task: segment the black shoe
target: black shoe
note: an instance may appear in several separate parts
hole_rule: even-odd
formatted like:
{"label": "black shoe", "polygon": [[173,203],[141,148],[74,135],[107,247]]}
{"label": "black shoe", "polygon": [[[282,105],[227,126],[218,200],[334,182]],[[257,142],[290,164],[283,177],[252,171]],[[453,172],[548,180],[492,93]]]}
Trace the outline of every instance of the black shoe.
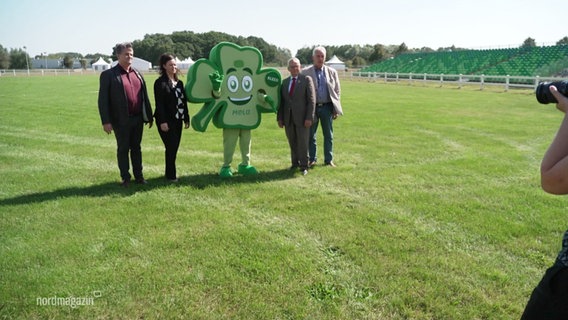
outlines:
{"label": "black shoe", "polygon": [[141,185],[147,184],[147,181],[143,178],[137,178],[136,180],[135,178],[135,182],[138,184],[142,184]]}
{"label": "black shoe", "polygon": [[128,188],[130,181],[128,180],[122,180],[122,183],[121,181],[120,186],[124,188]]}
{"label": "black shoe", "polygon": [[308,163],[308,167],[312,167],[316,165],[316,161],[311,161]]}

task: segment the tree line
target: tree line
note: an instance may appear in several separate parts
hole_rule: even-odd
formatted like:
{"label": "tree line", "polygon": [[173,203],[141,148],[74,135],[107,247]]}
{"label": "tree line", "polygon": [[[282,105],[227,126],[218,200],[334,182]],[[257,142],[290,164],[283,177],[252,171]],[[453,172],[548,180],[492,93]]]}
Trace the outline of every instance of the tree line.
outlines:
{"label": "tree line", "polygon": [[[252,36],[246,37],[232,35],[225,33],[213,31],[202,33],[195,33],[191,31],[178,31],[171,34],[146,34],[143,39],[133,41],[135,56],[151,62],[154,66],[158,65],[159,56],[163,53],[169,53],[181,60],[188,58],[195,60],[208,57],[210,50],[218,43],[224,41],[232,42],[241,46],[252,46],[258,49],[262,53],[265,64],[272,66],[285,66],[292,54],[289,49],[281,48],[267,42],[261,38]],[[446,47],[441,47],[435,50],[427,47],[409,49],[404,42],[399,45],[388,45],[378,44],[329,46],[325,45],[328,59],[335,55],[345,63],[347,67],[357,68],[373,64],[405,53],[471,50],[466,48]],[[101,57],[106,60],[112,59],[116,60],[111,47],[108,54],[99,53],[83,55],[75,52],[52,53],[45,56],[35,56],[34,59],[60,59],[64,68],[72,68],[74,60],[79,60],[83,68],[95,62]],[[22,69],[31,68],[30,58],[24,48],[13,48],[9,50],[0,45],[0,69]],[[300,48],[295,56],[305,65],[310,64],[314,46]],[[535,39],[528,37],[520,47],[537,47]],[[556,45],[568,45],[568,36],[557,41]]]}

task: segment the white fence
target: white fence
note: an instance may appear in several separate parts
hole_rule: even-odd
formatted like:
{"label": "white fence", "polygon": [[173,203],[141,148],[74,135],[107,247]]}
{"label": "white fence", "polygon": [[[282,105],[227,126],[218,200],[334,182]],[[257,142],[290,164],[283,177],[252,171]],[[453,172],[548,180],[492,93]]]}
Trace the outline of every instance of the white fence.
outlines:
{"label": "white fence", "polygon": [[566,80],[562,78],[541,77],[511,76],[480,75],[430,74],[398,73],[380,72],[363,72],[356,71],[352,72],[347,72],[343,73],[343,77],[354,79],[365,80],[373,82],[402,82],[414,84],[424,83],[422,84],[431,83],[442,85],[449,84],[456,85],[460,88],[465,85],[470,85],[479,86],[481,91],[487,86],[494,86],[503,87],[505,91],[514,88],[524,88],[535,89],[540,82],[549,81],[555,81]]}
{"label": "white fence", "polygon": [[[456,85],[460,88],[465,85],[472,86],[478,86],[482,91],[486,86],[501,87],[506,91],[516,88],[535,89],[539,82],[568,80],[564,78],[542,77],[510,76],[481,75],[429,74],[403,73],[381,72],[339,71],[338,71],[340,78],[349,78],[353,80],[363,80],[373,82],[401,82],[413,84],[439,84],[439,86],[450,85]],[[98,74],[101,72],[90,69],[45,69],[11,70],[0,70],[0,78],[5,77],[36,76],[56,76],[63,75],[67,76],[76,75]],[[144,73],[155,73],[155,70],[150,70]],[[286,74],[282,70],[281,74]]]}
{"label": "white fence", "polygon": [[[27,70],[23,69],[0,69],[0,78],[5,77],[11,77],[34,76],[64,76],[83,75],[87,75],[100,74],[102,71],[96,71],[90,68],[88,69],[31,69]],[[144,73],[155,73],[158,71],[152,70],[147,71],[142,72]]]}
{"label": "white fence", "polygon": [[27,70],[15,69],[2,69],[0,72],[0,77],[10,77],[33,76],[47,76],[72,75],[93,74],[98,73],[91,69],[31,69]]}

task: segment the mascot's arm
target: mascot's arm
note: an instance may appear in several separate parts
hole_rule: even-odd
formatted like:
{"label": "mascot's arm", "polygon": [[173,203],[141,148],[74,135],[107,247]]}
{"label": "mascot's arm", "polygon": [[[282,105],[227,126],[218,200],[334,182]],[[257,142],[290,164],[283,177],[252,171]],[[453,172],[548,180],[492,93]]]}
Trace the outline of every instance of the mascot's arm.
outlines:
{"label": "mascot's arm", "polygon": [[257,98],[260,104],[263,105],[268,104],[272,110],[273,112],[277,113],[277,110],[276,105],[274,100],[271,96],[267,95],[265,91],[261,89],[262,90],[259,90],[257,94]]}
{"label": "mascot's arm", "polygon": [[213,102],[206,103],[202,109],[195,115],[194,115],[192,120],[191,125],[193,129],[199,132],[205,132],[209,123],[211,119],[219,109],[226,105],[226,102],[221,102],[211,101]]}
{"label": "mascot's arm", "polygon": [[209,74],[209,78],[211,82],[212,86],[212,93],[213,97],[217,99],[221,96],[221,85],[223,81],[224,77],[225,76],[221,74],[217,71],[216,71]]}

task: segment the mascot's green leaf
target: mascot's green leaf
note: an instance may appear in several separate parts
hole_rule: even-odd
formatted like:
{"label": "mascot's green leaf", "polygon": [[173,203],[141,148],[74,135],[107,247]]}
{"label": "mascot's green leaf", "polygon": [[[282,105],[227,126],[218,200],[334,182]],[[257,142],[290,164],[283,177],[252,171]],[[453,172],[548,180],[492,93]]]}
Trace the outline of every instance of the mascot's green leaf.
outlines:
{"label": "mascot's green leaf", "polygon": [[263,61],[260,51],[253,47],[243,47],[227,42],[221,42],[212,49],[208,59],[200,59],[189,69],[187,78],[186,91],[189,101],[196,103],[204,103],[201,109],[192,119],[192,126],[197,131],[205,131],[212,118],[215,127],[222,128],[254,129],[259,126],[262,112],[277,112],[280,96],[280,90],[281,76],[278,70],[271,68],[262,68]]}

